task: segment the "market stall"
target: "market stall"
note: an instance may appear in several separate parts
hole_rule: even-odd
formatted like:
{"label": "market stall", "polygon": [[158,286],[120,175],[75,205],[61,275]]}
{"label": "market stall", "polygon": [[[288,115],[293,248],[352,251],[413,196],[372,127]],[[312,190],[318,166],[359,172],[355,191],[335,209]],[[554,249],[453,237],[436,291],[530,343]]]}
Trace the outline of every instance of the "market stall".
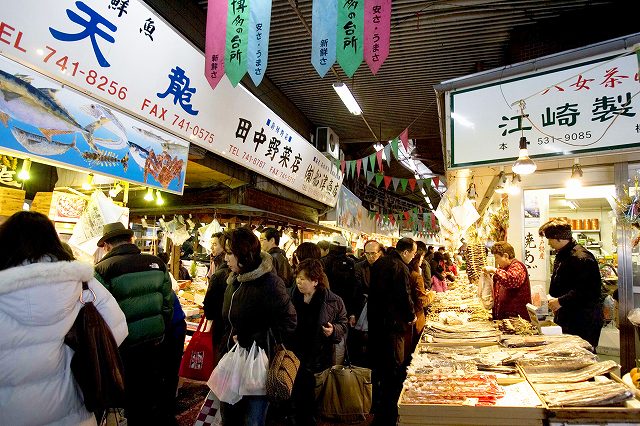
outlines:
{"label": "market stall", "polygon": [[477,287],[469,282],[465,274],[461,274],[448,291],[438,294],[427,315],[427,323],[407,371],[407,375],[399,401],[399,424],[480,425],[533,425],[575,423],[586,424],[637,423],[640,418],[640,391],[622,381],[617,374],[618,365],[613,361],[599,359],[588,342],[576,336],[568,335],[544,335],[527,320],[519,317],[494,322],[477,295]]}

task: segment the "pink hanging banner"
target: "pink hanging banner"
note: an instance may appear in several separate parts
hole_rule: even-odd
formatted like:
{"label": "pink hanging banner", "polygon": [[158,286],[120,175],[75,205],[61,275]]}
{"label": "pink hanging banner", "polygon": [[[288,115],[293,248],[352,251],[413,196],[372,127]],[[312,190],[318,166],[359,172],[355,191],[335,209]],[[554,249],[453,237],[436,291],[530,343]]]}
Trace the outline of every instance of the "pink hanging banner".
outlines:
{"label": "pink hanging banner", "polygon": [[409,149],[408,140],[408,128],[407,128],[400,134],[400,138],[402,142],[404,148],[407,153]]}
{"label": "pink hanging banner", "polygon": [[384,176],[384,183],[385,189],[388,189],[390,184],[392,180],[392,177],[390,176]]}
{"label": "pink hanging banner", "polygon": [[359,178],[361,170],[362,164],[362,159],[357,159],[356,161],[357,177]]}
{"label": "pink hanging banner", "polygon": [[345,169],[346,163],[344,159],[340,160],[340,168],[343,175],[345,174]]}
{"label": "pink hanging banner", "polygon": [[376,156],[379,169],[380,173],[381,172],[383,171],[382,160],[382,156],[383,152],[384,151],[380,150],[376,152]]}
{"label": "pink hanging banner", "polygon": [[416,181],[417,180],[412,178],[408,180],[409,188],[410,186],[411,191],[415,191]]}
{"label": "pink hanging banner", "polygon": [[364,0],[364,58],[374,76],[375,75],[389,55],[390,45],[390,29],[391,7],[391,0]]}
{"label": "pink hanging banner", "polygon": [[224,61],[226,38],[227,17],[228,3],[226,0],[208,0],[207,13],[205,53],[205,75],[213,90],[222,78],[225,70]]}

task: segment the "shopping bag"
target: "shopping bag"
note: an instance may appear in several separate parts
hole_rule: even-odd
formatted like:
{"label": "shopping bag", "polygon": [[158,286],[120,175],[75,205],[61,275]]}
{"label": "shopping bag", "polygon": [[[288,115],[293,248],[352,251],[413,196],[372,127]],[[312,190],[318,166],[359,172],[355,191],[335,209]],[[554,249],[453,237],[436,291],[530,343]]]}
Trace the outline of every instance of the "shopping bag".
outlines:
{"label": "shopping bag", "polygon": [[206,332],[207,319],[202,316],[198,327],[191,339],[183,355],[178,376],[185,378],[194,380],[205,381],[210,377],[214,367],[215,359],[215,354],[213,346],[211,328]]}
{"label": "shopping bag", "polygon": [[337,422],[353,422],[364,421],[371,408],[372,400],[372,385],[370,369],[348,365],[336,365],[315,375],[315,393],[318,412],[324,419]]}
{"label": "shopping bag", "polygon": [[102,426],[127,426],[128,424],[127,420],[124,414],[124,409],[120,408],[108,408],[103,414],[102,419],[99,425]]}
{"label": "shopping bag", "polygon": [[368,309],[367,310],[368,303],[365,303],[365,304],[359,316],[354,328],[359,331],[368,332],[368,319],[367,315]]}
{"label": "shopping bag", "polygon": [[250,395],[266,395],[266,383],[269,361],[265,351],[254,342],[248,354],[242,379],[239,392],[241,396]]}
{"label": "shopping bag", "polygon": [[209,387],[221,401],[232,405],[238,402],[242,397],[239,392],[242,375],[244,371],[247,355],[247,351],[236,343],[231,350],[224,355],[213,371],[207,383]]}
{"label": "shopping bag", "polygon": [[[95,306],[96,296],[87,282],[83,282],[79,302],[82,306],[71,328],[65,336],[64,343],[75,351],[70,366],[74,377],[82,391],[86,408],[91,412],[124,406],[125,397],[124,384],[124,370],[120,356],[118,346],[109,327]],[[92,300],[84,300],[84,291],[91,293]]]}
{"label": "shopping bag", "polygon": [[220,413],[219,409],[220,407],[220,402],[215,395],[213,391],[209,391],[209,392],[202,406],[194,424],[194,426],[215,426],[221,424]]}
{"label": "shopping bag", "polygon": [[478,285],[478,294],[480,298],[485,309],[492,309],[494,303],[493,292],[493,279],[488,273],[483,273],[480,277]]}

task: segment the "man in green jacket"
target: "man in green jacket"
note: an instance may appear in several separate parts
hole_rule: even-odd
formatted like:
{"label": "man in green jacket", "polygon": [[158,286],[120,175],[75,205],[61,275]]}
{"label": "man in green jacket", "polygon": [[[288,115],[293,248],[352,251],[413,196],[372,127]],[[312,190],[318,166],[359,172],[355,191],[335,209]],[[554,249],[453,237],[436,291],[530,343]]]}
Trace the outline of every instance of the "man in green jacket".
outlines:
{"label": "man in green jacket", "polygon": [[169,334],[173,310],[173,296],[171,282],[165,263],[158,257],[148,254],[143,254],[133,242],[133,231],[124,227],[123,223],[117,222],[104,225],[103,236],[98,242],[98,247],[103,247],[108,253],[95,265],[96,277],[114,297],[125,314],[129,331],[129,335],[120,347],[125,373],[126,408],[127,419],[130,426],[151,424],[158,425],[172,425],[176,422],[168,408],[164,373],[170,366],[161,364],[165,358],[166,345],[162,344],[165,336]]}

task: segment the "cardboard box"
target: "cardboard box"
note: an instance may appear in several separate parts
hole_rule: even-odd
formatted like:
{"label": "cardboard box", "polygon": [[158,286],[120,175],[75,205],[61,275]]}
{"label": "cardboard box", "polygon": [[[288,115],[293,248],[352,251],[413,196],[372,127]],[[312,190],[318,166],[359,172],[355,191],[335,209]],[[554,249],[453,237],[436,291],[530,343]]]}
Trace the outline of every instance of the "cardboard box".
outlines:
{"label": "cardboard box", "polygon": [[26,192],[23,190],[5,187],[0,187],[0,216],[10,216],[18,211],[22,211],[25,199]]}

